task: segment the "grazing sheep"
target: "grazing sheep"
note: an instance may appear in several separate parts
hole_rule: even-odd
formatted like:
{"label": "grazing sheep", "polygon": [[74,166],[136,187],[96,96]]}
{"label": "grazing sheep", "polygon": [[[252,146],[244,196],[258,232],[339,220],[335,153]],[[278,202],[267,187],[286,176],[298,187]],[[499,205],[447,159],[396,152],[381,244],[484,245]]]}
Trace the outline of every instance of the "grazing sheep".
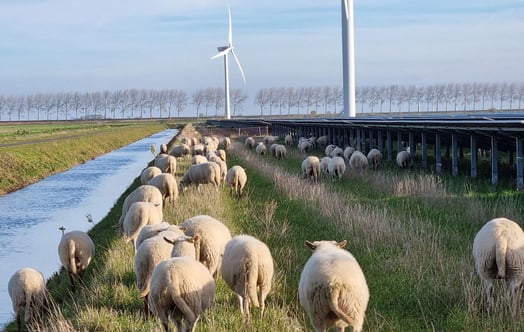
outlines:
{"label": "grazing sheep", "polygon": [[34,312],[42,312],[46,304],[47,292],[46,286],[43,274],[38,270],[31,268],[23,268],[16,271],[10,278],[8,282],[8,292],[11,299],[13,309],[16,316],[18,331],[21,331],[22,327],[22,313],[23,311],[25,324],[32,320],[36,319],[39,315]]}
{"label": "grazing sheep", "polygon": [[162,194],[158,188],[151,185],[148,184],[139,186],[128,195],[125,199],[122,206],[122,212],[117,225],[117,229],[122,229],[122,224],[126,214],[128,210],[132,203],[140,201],[154,203],[157,207],[158,212],[162,220],[163,218],[163,199]]}
{"label": "grazing sheep", "polygon": [[352,153],[350,158],[349,161],[349,166],[353,169],[358,171],[362,171],[368,167],[368,160],[366,156],[361,152],[357,150]]}
{"label": "grazing sheep", "polygon": [[255,144],[255,139],[252,137],[247,137],[245,141],[245,145],[250,149],[253,149],[254,148],[256,143]]}
{"label": "grazing sheep", "polygon": [[136,284],[141,298],[144,298],[144,307],[145,313],[149,313],[148,302],[148,295],[150,291],[150,282],[151,276],[156,265],[162,261],[170,258],[173,249],[173,245],[165,241],[163,237],[174,238],[180,235],[178,231],[168,229],[142,241],[138,247],[137,251],[134,258],[134,268],[136,279]]}
{"label": "grazing sheep", "polygon": [[232,238],[227,244],[225,248],[221,270],[222,277],[230,289],[236,293],[239,300],[240,310],[247,324],[250,320],[250,314],[251,304],[255,307],[260,307],[260,318],[264,317],[265,299],[270,291],[274,272],[273,258],[269,249],[265,243],[249,235],[239,235]]}
{"label": "grazing sheep", "polygon": [[197,155],[205,155],[205,146],[202,144],[198,144],[191,146],[191,152],[192,156]]}
{"label": "grazing sheep", "polygon": [[291,146],[293,143],[293,137],[289,134],[285,136],[284,141],[286,146]]}
{"label": "grazing sheep", "polygon": [[336,147],[335,145],[331,144],[325,147],[324,151],[326,155],[326,156],[331,157],[331,153]]}
{"label": "grazing sheep", "polygon": [[141,184],[147,184],[151,178],[152,179],[155,176],[161,174],[163,174],[162,173],[161,169],[155,166],[151,166],[144,169],[141,174],[140,181],[141,179]]}
{"label": "grazing sheep", "polygon": [[230,195],[236,195],[237,197],[242,196],[244,187],[245,187],[247,180],[247,175],[244,169],[240,166],[237,165],[230,168],[227,173],[226,177],[226,181],[230,189]]}
{"label": "grazing sheep", "polygon": [[314,156],[308,156],[303,160],[301,165],[302,173],[302,178],[306,178],[310,179],[314,181],[318,181],[320,174],[320,161],[318,157]]}
{"label": "grazing sheep", "polygon": [[339,180],[341,179],[346,170],[345,160],[341,157],[334,157],[329,160],[328,167],[328,173],[331,177],[334,180],[338,179]]}
{"label": "grazing sheep", "polygon": [[136,242],[136,248],[138,248],[143,241],[157,235],[162,232],[168,230],[174,232],[179,235],[184,235],[185,228],[181,227],[177,225],[173,225],[166,222],[159,223],[161,224],[146,225],[142,227],[137,237]]}
{"label": "grazing sheep", "polygon": [[152,178],[147,184],[157,187],[160,191],[162,195],[163,201],[164,207],[167,202],[174,204],[174,203],[178,197],[178,188],[177,181],[174,175],[169,173],[163,173]]}
{"label": "grazing sheep", "polygon": [[227,155],[226,151],[222,149],[219,149],[215,151],[215,153],[222,161],[227,162]]}
{"label": "grazing sheep", "polygon": [[401,168],[408,168],[410,160],[410,155],[408,151],[403,150],[403,151],[398,152],[396,159],[397,165]]}
{"label": "grazing sheep", "polygon": [[164,173],[169,173],[174,175],[176,172],[177,163],[175,157],[171,155],[167,155],[163,154],[157,157],[154,162],[155,166],[156,166]]}
{"label": "grazing sheep", "polygon": [[298,148],[301,153],[304,154],[308,153],[312,151],[314,147],[313,146],[308,140],[300,142]]}
{"label": "grazing sheep", "polygon": [[194,165],[200,164],[210,161],[205,157],[207,156],[199,155],[194,155],[191,160],[191,164]]}
{"label": "grazing sheep", "polygon": [[67,271],[70,277],[71,285],[73,289],[82,281],[83,274],[89,265],[95,253],[95,246],[88,234],[82,231],[73,231],[63,234],[58,246],[58,254],[62,265]]}
{"label": "grazing sheep", "polygon": [[343,149],[339,147],[336,147],[331,150],[330,157],[343,157],[344,155],[344,151]]}
{"label": "grazing sheep", "polygon": [[312,137],[309,137],[308,141],[310,142],[313,147],[314,148],[315,148],[317,144],[316,140],[318,139],[314,136],[310,136]]}
{"label": "grazing sheep", "polygon": [[197,235],[199,236],[199,240],[196,244],[199,261],[203,263],[209,270],[215,279],[217,279],[220,271],[222,258],[226,244],[231,238],[231,234],[228,228],[220,221],[208,215],[197,215],[184,221],[180,226],[185,227],[185,234],[191,237]]}
{"label": "grazing sheep", "polygon": [[277,144],[273,144],[272,146],[273,156],[277,159],[286,159],[287,157],[287,147],[286,149],[285,145]]}
{"label": "grazing sheep", "polygon": [[232,143],[230,138],[228,137],[222,137],[221,139],[220,137],[220,142],[219,146],[226,150],[230,147]]}
{"label": "grazing sheep", "polygon": [[379,167],[382,160],[382,153],[377,149],[374,149],[370,150],[367,156],[368,162],[368,164],[372,166],[373,170],[377,171]]}
{"label": "grazing sheep", "polygon": [[326,135],[324,135],[317,138],[316,143],[321,147],[326,147],[328,144],[329,137]]}
{"label": "grazing sheep", "polygon": [[326,175],[329,174],[328,168],[329,162],[331,159],[331,157],[324,157],[320,159],[320,169],[321,173],[326,174]]}
{"label": "grazing sheep", "polygon": [[275,143],[277,142],[279,137],[278,136],[274,136],[268,135],[269,136],[264,136],[263,141],[266,145],[270,146],[270,145]]}
{"label": "grazing sheep", "polygon": [[131,242],[136,253],[137,246],[136,244],[136,240],[142,228],[147,225],[153,225],[162,223],[162,220],[158,214],[158,210],[155,204],[147,202],[134,202],[130,207],[124,219],[122,226],[123,226],[121,231],[119,231],[119,236],[125,236],[126,243]]}
{"label": "grazing sheep", "polygon": [[197,258],[196,246],[195,244],[199,239],[198,234],[192,237],[185,235],[179,235],[174,238],[170,238],[165,236],[163,237],[165,241],[173,245],[173,248],[171,253],[171,257],[180,257],[185,256],[190,257],[196,260]]}
{"label": "grazing sheep", "polygon": [[193,143],[192,139],[184,136],[183,138],[182,136],[180,140],[181,144],[185,144],[192,147]]}
{"label": "grazing sheep", "polygon": [[159,317],[165,330],[170,332],[169,323],[170,316],[174,320],[178,331],[195,331],[196,324],[201,314],[208,309],[214,306],[214,301],[216,285],[214,279],[204,265],[190,257],[175,257],[160,263],[155,267],[151,279],[151,290],[150,299],[152,312]]}
{"label": "grazing sheep", "polygon": [[356,151],[356,149],[352,147],[346,147],[344,150],[343,155],[344,159],[349,163],[350,158],[352,154]]}
{"label": "grazing sheep", "polygon": [[325,331],[335,325],[338,331],[343,331],[347,325],[351,326],[353,332],[360,332],[364,323],[365,313],[369,299],[369,291],[365,277],[358,263],[352,254],[342,248],[346,245],[346,241],[339,243],[332,241],[318,241],[312,242],[306,241],[306,246],[313,250],[313,253],[306,263],[301,274],[298,288],[299,302],[308,315],[316,331]]}
{"label": "grazing sheep", "polygon": [[262,156],[265,155],[267,149],[266,145],[262,142],[259,142],[256,147],[255,150],[256,153]]}
{"label": "grazing sheep", "polygon": [[191,150],[190,145],[183,143],[182,144],[176,145],[171,149],[170,155],[171,155],[177,158],[184,157],[191,154]]}
{"label": "grazing sheep", "polygon": [[475,265],[477,273],[483,282],[486,290],[488,309],[493,306],[492,302],[493,282],[496,279],[504,279],[511,288],[512,301],[512,313],[515,317],[520,295],[520,288],[524,279],[524,233],[521,227],[515,222],[505,218],[495,218],[486,223],[475,236],[473,243],[473,248],[472,253],[475,261]]}
{"label": "grazing sheep", "polygon": [[160,153],[163,154],[167,153],[168,148],[167,145],[168,144],[164,144],[164,143],[160,145]]}
{"label": "grazing sheep", "polygon": [[180,182],[180,192],[183,192],[184,188],[188,187],[189,185],[194,184],[199,188],[200,184],[213,184],[217,189],[221,182],[221,171],[220,167],[217,163],[213,162],[208,162],[204,163],[190,166],[189,168],[183,176]]}
{"label": "grazing sheep", "polygon": [[214,159],[210,160],[211,161],[215,163],[219,166],[221,183],[222,182],[225,181],[228,169],[227,166],[226,162],[225,162],[221,159],[219,157],[215,156]]}

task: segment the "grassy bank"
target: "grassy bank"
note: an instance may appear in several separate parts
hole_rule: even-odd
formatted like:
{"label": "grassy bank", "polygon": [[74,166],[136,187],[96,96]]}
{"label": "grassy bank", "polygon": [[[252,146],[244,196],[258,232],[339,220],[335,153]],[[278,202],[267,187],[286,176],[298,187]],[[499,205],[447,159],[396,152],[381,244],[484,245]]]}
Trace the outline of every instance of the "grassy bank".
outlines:
{"label": "grassy bank", "polygon": [[124,123],[97,125],[90,124],[80,125],[32,125],[4,126],[0,127],[0,138],[3,146],[0,146],[0,168],[2,172],[0,179],[0,195],[16,190],[50,175],[62,171],[155,133],[165,129],[167,125],[159,123],[142,124]]}
{"label": "grassy bank", "polygon": [[[449,178],[410,171],[400,171],[388,164],[381,172],[348,173],[341,182],[334,183],[327,179],[315,184],[300,178],[301,155],[293,149],[288,160],[278,161],[269,156],[260,157],[245,149],[240,140],[228,151],[228,166],[241,165],[246,168],[249,178],[245,196],[239,200],[231,198],[226,187],[217,191],[207,186],[198,191],[194,188],[185,191],[174,205],[165,208],[165,219],[175,225],[196,214],[209,214],[227,224],[233,234],[247,233],[255,236],[267,243],[275,259],[276,271],[273,289],[268,298],[265,317],[261,320],[255,315],[251,326],[243,326],[236,298],[220,278],[217,283],[216,306],[202,316],[197,326],[198,331],[301,331],[312,330],[309,320],[298,303],[297,290],[300,272],[310,254],[303,241],[321,239],[348,240],[347,248],[357,258],[367,278],[371,296],[364,327],[364,331],[524,331],[524,318],[512,319],[509,313],[509,300],[503,296],[502,283],[495,287],[496,314],[486,315],[484,291],[474,271],[471,247],[474,235],[485,222],[493,217],[504,216],[520,222],[524,214],[522,193],[490,187],[481,182],[475,182],[462,178]],[[96,244],[97,254],[87,273],[84,290],[70,294],[68,276],[62,271],[50,281],[49,287],[59,306],[47,329],[61,331],[72,329],[83,331],[162,331],[156,318],[146,317],[142,311],[143,305],[135,285],[132,246],[117,238],[113,227],[119,218],[123,198],[140,183],[135,181],[106,217],[89,232]],[[179,159],[177,175],[179,179],[189,165],[189,159]]]}

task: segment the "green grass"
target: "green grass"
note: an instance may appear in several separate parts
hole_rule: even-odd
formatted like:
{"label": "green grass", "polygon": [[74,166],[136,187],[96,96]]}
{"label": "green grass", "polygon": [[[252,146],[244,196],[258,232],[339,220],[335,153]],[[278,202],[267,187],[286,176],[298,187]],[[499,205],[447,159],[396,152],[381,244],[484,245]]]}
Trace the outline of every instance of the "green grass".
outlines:
{"label": "green grass", "polygon": [[[216,306],[204,314],[197,325],[197,331],[299,331],[312,330],[309,320],[298,303],[297,290],[300,273],[311,252],[303,245],[305,240],[348,240],[347,249],[357,258],[366,276],[371,294],[364,327],[364,331],[524,331],[524,318],[512,319],[502,283],[497,283],[495,290],[496,312],[492,315],[486,315],[484,291],[474,271],[471,246],[475,233],[491,218],[504,215],[519,222],[523,214],[523,196],[515,190],[486,186],[485,182],[412,171],[400,171],[390,165],[377,172],[367,171],[361,174],[347,173],[341,181],[335,183],[325,178],[316,184],[300,178],[300,154],[293,150],[287,160],[278,161],[270,156],[261,157],[245,149],[242,144],[236,144],[228,153],[228,166],[240,165],[246,168],[248,182],[244,196],[240,199],[232,198],[224,186],[217,191],[205,185],[200,191],[190,188],[180,195],[175,205],[164,207],[166,221],[177,224],[197,214],[208,214],[224,222],[234,234],[251,234],[267,243],[272,252],[276,268],[273,289],[268,297],[265,317],[260,321],[255,311],[251,326],[243,326],[236,297],[221,280],[217,281]],[[136,179],[105,219],[98,223],[90,233],[97,245],[97,256],[86,274],[85,289],[73,296],[69,295],[69,281],[63,270],[48,283],[52,293],[60,306],[60,312],[53,321],[72,326],[81,331],[161,331],[158,320],[143,315],[133,273],[133,249],[117,237],[113,227],[118,219],[123,199],[138,183]],[[179,159],[177,177],[181,176],[189,165],[189,159]]]}

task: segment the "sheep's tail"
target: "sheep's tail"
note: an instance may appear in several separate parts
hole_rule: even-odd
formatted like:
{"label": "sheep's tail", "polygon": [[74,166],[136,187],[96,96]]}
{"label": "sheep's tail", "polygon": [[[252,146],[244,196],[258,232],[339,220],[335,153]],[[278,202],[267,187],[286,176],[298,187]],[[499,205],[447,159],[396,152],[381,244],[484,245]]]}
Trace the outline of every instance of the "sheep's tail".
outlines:
{"label": "sheep's tail", "polygon": [[362,329],[358,329],[355,325],[355,321],[354,317],[349,316],[348,313],[344,312],[343,308],[341,308],[339,304],[339,300],[341,296],[347,296],[347,294],[339,294],[341,293],[341,289],[336,288],[331,290],[329,305],[331,310],[338,318],[342,320],[346,323],[351,326],[353,331],[359,331]]}
{"label": "sheep's tail", "polygon": [[255,307],[259,308],[259,303],[257,293],[258,267],[258,262],[254,262],[251,260],[244,262],[244,267],[246,274],[246,279],[245,284],[246,282],[244,293],[244,299],[249,298],[249,302]]}
{"label": "sheep's tail", "polygon": [[74,275],[78,274],[77,273],[76,255],[76,245],[75,241],[71,240],[69,240],[67,244],[68,255],[69,261],[69,272]]}
{"label": "sheep's tail", "polygon": [[495,247],[496,253],[495,252],[496,258],[496,262],[498,269],[498,277],[503,278],[505,278],[506,262],[506,257],[508,242],[507,244],[507,239],[504,237],[500,237],[496,244],[496,249]]}

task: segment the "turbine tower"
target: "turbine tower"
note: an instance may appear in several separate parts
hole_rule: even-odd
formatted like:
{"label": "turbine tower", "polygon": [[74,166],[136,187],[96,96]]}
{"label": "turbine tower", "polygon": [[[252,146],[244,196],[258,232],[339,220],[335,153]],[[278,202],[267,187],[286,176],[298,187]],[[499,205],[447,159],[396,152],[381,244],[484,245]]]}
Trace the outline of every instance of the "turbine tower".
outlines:
{"label": "turbine tower", "polygon": [[356,117],[355,87],[355,69],[354,34],[354,29],[353,0],[341,0],[342,18],[342,41],[343,63],[343,85],[344,117]]}
{"label": "turbine tower", "polygon": [[231,12],[228,4],[229,23],[228,36],[228,46],[221,46],[217,48],[218,53],[210,58],[213,59],[223,56],[224,58],[225,89],[225,118],[230,119],[230,104],[229,81],[228,55],[230,52],[233,56],[238,66],[242,76],[245,85],[246,82],[245,76],[242,68],[237,56],[234,51],[234,48],[232,40],[232,27]]}

